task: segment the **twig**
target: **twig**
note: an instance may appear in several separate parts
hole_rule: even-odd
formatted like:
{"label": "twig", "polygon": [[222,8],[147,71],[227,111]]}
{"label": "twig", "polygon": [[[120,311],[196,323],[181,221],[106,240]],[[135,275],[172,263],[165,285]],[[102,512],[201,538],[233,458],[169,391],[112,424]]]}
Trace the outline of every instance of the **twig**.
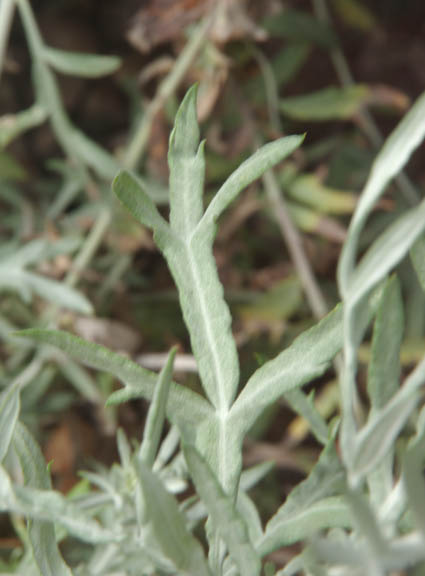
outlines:
{"label": "twig", "polygon": [[[373,117],[367,109],[361,109],[358,116],[360,127],[374,147],[378,149],[383,145],[384,141],[383,137]],[[349,67],[348,62],[343,52],[339,46],[337,46],[331,50],[331,57],[337,76],[342,86],[351,86],[356,83]],[[402,172],[394,178],[404,198],[409,205],[416,205],[419,201],[419,196],[413,184],[405,173]],[[325,0],[312,0],[314,12],[319,20],[329,25],[333,23]]]}
{"label": "twig", "polygon": [[97,250],[110,223],[111,219],[111,209],[105,208],[96,220],[80,251],[74,261],[72,267],[65,280],[65,283],[72,287],[76,285],[79,280],[82,273],[86,268]]}
{"label": "twig", "polygon": [[185,46],[178,57],[170,73],[162,80],[152,101],[148,104],[138,127],[132,139],[129,144],[123,160],[124,166],[131,169],[136,169],[143,155],[147,145],[153,122],[157,114],[163,107],[168,98],[173,94],[184,77],[193,61],[196,57],[203,45],[209,28],[212,22],[212,18],[209,14],[198,26]]}
{"label": "twig", "polygon": [[[291,258],[294,264],[308,302],[314,316],[319,319],[326,315],[329,310],[303,247],[302,238],[290,216],[282,192],[272,169],[263,175],[262,179],[268,200]],[[269,110],[270,120],[275,129],[282,133],[280,118],[277,107],[278,99],[278,91],[272,69],[267,59],[259,49],[255,49],[253,53],[257,61],[264,78]],[[252,133],[257,136],[259,132],[256,126],[251,111],[244,104],[244,113],[252,128]],[[262,143],[259,137],[255,136],[254,145],[257,149]]]}

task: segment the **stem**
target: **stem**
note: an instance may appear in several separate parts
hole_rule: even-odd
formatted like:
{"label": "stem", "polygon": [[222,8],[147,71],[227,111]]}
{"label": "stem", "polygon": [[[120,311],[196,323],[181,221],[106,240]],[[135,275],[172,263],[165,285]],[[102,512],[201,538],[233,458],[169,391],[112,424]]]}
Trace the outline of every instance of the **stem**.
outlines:
{"label": "stem", "polygon": [[302,239],[298,230],[295,226],[288,212],[286,204],[273,171],[269,170],[262,177],[267,197],[279,227],[281,233],[296,269],[302,285],[305,294],[311,309],[316,318],[321,318],[327,314],[328,308],[302,244]]}
{"label": "stem", "polygon": [[[362,109],[359,113],[359,123],[360,127],[374,147],[378,149],[383,145],[384,139],[373,117],[367,109]],[[335,71],[342,86],[351,86],[355,84],[355,81],[343,52],[339,46],[337,46],[331,50],[331,57]],[[413,184],[405,173],[403,171],[394,178],[397,185],[408,205],[413,206],[419,202],[419,196]],[[333,23],[325,0],[312,0],[313,4],[313,8],[318,20],[330,25]]]}
{"label": "stem", "polygon": [[13,19],[14,10],[15,6],[15,0],[0,0],[0,80],[5,59],[8,40],[9,35]]}
{"label": "stem", "polygon": [[174,93],[180,83],[205,42],[207,32],[212,22],[211,16],[207,16],[198,26],[178,57],[170,73],[162,80],[152,101],[148,104],[133,138],[130,142],[123,160],[124,166],[130,169],[136,169],[145,151],[147,145],[153,122],[157,114],[163,107],[168,98]]}
{"label": "stem", "polygon": [[111,211],[105,207],[95,222],[80,251],[74,261],[72,267],[65,280],[65,283],[73,287],[75,286],[97,250],[110,223],[111,219]]}
{"label": "stem", "polygon": [[[268,170],[262,178],[268,201],[271,207],[281,233],[299,277],[306,297],[314,316],[319,319],[327,314],[328,308],[304,249],[301,235],[290,217],[286,203],[273,170]],[[272,69],[267,59],[259,49],[255,49],[253,53],[265,80],[269,112],[271,124],[280,132],[282,132],[280,118],[278,111],[278,90]],[[245,116],[252,127],[253,134],[259,133],[250,110],[244,105]],[[255,137],[254,144],[257,149],[262,143],[259,137]]]}

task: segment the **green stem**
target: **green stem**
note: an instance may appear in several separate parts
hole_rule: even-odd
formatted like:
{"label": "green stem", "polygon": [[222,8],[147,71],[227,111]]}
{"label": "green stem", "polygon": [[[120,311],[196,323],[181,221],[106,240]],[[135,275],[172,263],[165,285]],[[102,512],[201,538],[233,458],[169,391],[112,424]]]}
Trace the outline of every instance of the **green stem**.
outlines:
{"label": "green stem", "polygon": [[111,210],[105,207],[95,222],[80,251],[74,261],[72,267],[65,280],[67,285],[74,287],[80,279],[81,275],[87,267],[98,248],[106,232],[111,221]]}
{"label": "green stem", "polygon": [[13,18],[14,11],[15,5],[15,0],[0,0],[0,80],[1,76],[6,54],[7,44]]}

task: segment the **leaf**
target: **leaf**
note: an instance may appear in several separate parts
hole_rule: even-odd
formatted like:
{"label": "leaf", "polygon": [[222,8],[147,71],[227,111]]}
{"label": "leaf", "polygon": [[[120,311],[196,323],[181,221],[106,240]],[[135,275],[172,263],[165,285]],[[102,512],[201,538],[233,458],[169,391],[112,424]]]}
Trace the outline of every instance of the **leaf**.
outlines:
{"label": "leaf", "polygon": [[350,286],[346,291],[345,296],[352,306],[361,299],[394,268],[406,254],[417,239],[425,229],[425,201],[422,201],[419,205],[404,214],[383,232],[368,250],[351,276]]}
{"label": "leaf", "polygon": [[233,429],[243,434],[247,432],[264,409],[275,401],[286,392],[294,388],[299,387],[324,373],[328,368],[332,360],[342,346],[342,309],[338,307],[314,327],[300,335],[291,346],[282,352],[274,359],[265,364],[255,372],[239,395],[231,410],[231,420],[233,424]]}
{"label": "leaf", "polygon": [[[28,531],[34,558],[41,574],[47,576],[72,576],[72,572],[63,560],[57,545],[54,527],[51,523],[33,521],[30,522]],[[32,484],[48,489],[51,487],[44,460],[37,445],[24,426],[19,423],[17,427],[14,443],[23,470],[25,483]]]}
{"label": "leaf", "polygon": [[232,558],[237,565],[241,575],[248,576],[256,576],[260,574],[261,566],[260,560],[249,540],[247,527],[235,508],[233,499],[224,493],[213,472],[193,446],[184,445],[183,450],[189,470],[197,491],[204,503],[212,520],[214,528],[226,544]]}
{"label": "leaf", "polygon": [[400,369],[400,352],[403,336],[404,318],[400,284],[395,275],[386,283],[375,321],[372,343],[371,358],[368,373],[368,392],[371,402],[373,411],[379,410],[387,403],[399,387]]}
{"label": "leaf", "polygon": [[300,96],[289,97],[280,100],[280,109],[283,114],[295,120],[312,121],[343,120],[348,120],[353,118],[367,102],[369,97],[369,90],[366,86],[360,85],[351,86],[341,88],[333,87],[325,88],[313,93]]}
{"label": "leaf", "polygon": [[[86,365],[112,374],[124,383],[130,397],[151,400],[153,396],[155,386],[157,382],[157,375],[143,368],[122,355],[115,353],[100,345],[86,341],[76,336],[66,332],[60,331],[36,329],[19,331],[15,335],[20,337],[27,338],[39,343],[55,346]],[[172,383],[170,390],[169,399],[167,405],[167,414],[170,419],[184,425],[191,425],[196,427],[199,422],[209,417],[211,413],[210,405],[199,395],[182,386]]]}
{"label": "leaf", "polygon": [[415,103],[386,141],[375,160],[367,182],[359,201],[348,231],[348,235],[338,264],[338,284],[341,293],[344,297],[351,285],[351,278],[353,274],[357,249],[360,233],[373,207],[380,197],[393,177],[401,171],[414,151],[422,141],[425,135],[425,92]]}
{"label": "leaf", "polygon": [[293,389],[285,393],[284,396],[290,407],[305,420],[315,438],[322,444],[326,444],[329,436],[328,428],[325,421],[314,405],[314,399],[310,396],[307,397],[299,388],[293,388]]}
{"label": "leaf", "polygon": [[396,392],[388,403],[373,416],[357,435],[355,440],[352,466],[350,473],[354,482],[359,481],[379,464],[394,444],[396,438],[419,401],[419,391],[425,380],[425,360],[424,358],[406,380],[403,386]]}
{"label": "leaf", "polygon": [[19,277],[23,284],[27,285],[29,289],[44,299],[63,307],[84,314],[93,314],[93,308],[88,299],[78,291],[64,283],[59,282],[21,269],[19,273]]}
{"label": "leaf", "polygon": [[253,157],[242,164],[226,181],[202,217],[203,159],[203,146],[199,144],[199,130],[196,120],[196,89],[192,88],[187,94],[176,116],[175,125],[170,141],[169,159],[170,171],[170,226],[159,214],[156,208],[134,178],[128,173],[120,173],[114,181],[113,188],[118,197],[139,221],[153,229],[155,241],[165,257],[178,289],[183,316],[189,331],[193,351],[196,358],[203,387],[207,396],[216,409],[215,414],[203,421],[198,420],[197,447],[215,472],[226,491],[235,492],[239,477],[241,464],[240,447],[241,438],[235,438],[228,420],[229,409],[236,393],[239,381],[239,365],[236,347],[231,331],[231,316],[223,295],[223,288],[219,280],[212,247],[216,230],[215,221],[237,194],[270,167],[277,163],[301,144],[302,137],[290,137],[262,147]]}
{"label": "leaf", "polygon": [[213,224],[227,207],[237,196],[240,192],[258,178],[265,172],[283,160],[298,148],[303,142],[305,135],[299,136],[289,136],[264,145],[260,148],[249,158],[242,163],[220,188],[208,207],[200,224],[199,228]]}
{"label": "leaf", "polygon": [[140,447],[139,458],[150,468],[152,468],[157,452],[163,427],[167,401],[171,384],[173,364],[177,348],[173,348],[170,353],[166,363],[163,368],[158,378],[146,421],[144,430],[143,441]]}
{"label": "leaf", "polygon": [[292,198],[311,207],[316,209],[320,212],[330,214],[351,214],[356,206],[357,198],[354,194],[344,191],[331,188],[321,183],[317,175],[311,174],[304,174],[297,177],[291,182],[287,188],[288,195]]}
{"label": "leaf", "polygon": [[151,524],[157,542],[160,546],[164,555],[170,559],[179,572],[190,575],[208,576],[210,573],[207,566],[201,545],[187,529],[184,517],[176,501],[164,488],[158,477],[148,469],[146,465],[139,461],[138,467],[148,520]]}
{"label": "leaf", "polygon": [[[387,282],[385,287],[375,321],[372,344],[372,354],[368,372],[368,392],[371,402],[371,409],[369,418],[373,418],[376,411],[384,407],[399,387],[400,369],[400,352],[403,333],[404,317],[400,286],[398,280],[395,276]],[[388,496],[393,486],[393,451],[390,451],[385,460],[369,475],[368,480],[372,502],[379,507]]]}
{"label": "leaf", "polygon": [[9,447],[19,415],[20,409],[20,387],[11,383],[0,395],[0,462],[2,462],[8,451]]}
{"label": "leaf", "polygon": [[346,505],[341,497],[332,497],[343,489],[345,474],[336,452],[334,436],[332,437],[323,451],[317,463],[307,478],[293,489],[285,502],[267,524],[264,535],[260,541],[256,543],[256,548],[263,556],[279,548],[307,538],[318,530],[336,526],[350,526],[351,522]]}
{"label": "leaf", "polygon": [[115,56],[108,56],[89,54],[81,52],[71,52],[49,47],[44,47],[42,54],[45,62],[58,72],[65,74],[83,77],[96,78],[111,74],[117,70],[121,65],[121,59]]}
{"label": "leaf", "polygon": [[410,257],[417,276],[423,290],[425,292],[425,237],[420,237],[413,245],[410,250]]}
{"label": "leaf", "polygon": [[424,536],[425,532],[425,485],[423,475],[423,466],[425,454],[424,448],[425,432],[425,410],[423,407],[418,418],[417,432],[415,437],[410,441],[403,457],[403,481],[411,511],[416,521],[416,523]]}
{"label": "leaf", "polygon": [[170,226],[173,231],[188,242],[203,213],[203,191],[205,172],[204,143],[199,144],[200,132],[197,120],[196,102],[197,92],[197,85],[188,90],[178,110],[169,143],[168,160],[170,171],[169,185],[170,191]]}
{"label": "leaf", "polygon": [[[87,542],[97,543],[101,542],[118,541],[122,538],[120,529],[113,533],[105,529],[97,522],[81,511],[61,494],[52,490],[50,479],[45,461],[40,449],[31,435],[19,421],[16,426],[13,441],[13,446],[17,454],[24,476],[25,486],[15,486],[8,496],[9,503],[5,508],[33,519],[37,529],[43,532],[43,528],[48,526],[45,522],[51,522],[58,523],[73,535]],[[46,533],[54,534],[53,525],[49,531],[46,527]],[[2,506],[6,505],[3,500]]]}

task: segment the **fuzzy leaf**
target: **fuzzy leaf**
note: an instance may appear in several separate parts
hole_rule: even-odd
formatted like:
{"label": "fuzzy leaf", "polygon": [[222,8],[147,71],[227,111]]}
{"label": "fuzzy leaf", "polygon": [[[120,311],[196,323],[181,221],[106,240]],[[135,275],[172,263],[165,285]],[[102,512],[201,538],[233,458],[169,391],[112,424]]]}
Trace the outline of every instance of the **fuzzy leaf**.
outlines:
{"label": "fuzzy leaf", "polygon": [[[399,387],[400,369],[400,351],[403,333],[404,320],[403,307],[399,282],[396,276],[387,282],[377,314],[374,327],[372,345],[372,354],[368,374],[368,391],[371,402],[371,410],[369,418],[373,418],[376,411],[384,407]],[[368,480],[372,501],[378,505],[384,501],[391,491],[393,482],[393,455],[390,451],[384,461],[369,475]]]}
{"label": "fuzzy leaf", "polygon": [[173,348],[170,353],[167,361],[158,378],[144,429],[143,441],[140,447],[139,458],[150,468],[152,468],[157,452],[163,427],[167,403],[172,377],[173,364],[177,348]]}
{"label": "fuzzy leaf", "polygon": [[151,524],[157,541],[162,549],[164,555],[170,559],[179,573],[206,576],[210,575],[201,545],[187,529],[184,516],[180,511],[177,503],[173,496],[166,491],[161,482],[154,473],[149,470],[143,463],[139,462],[138,467],[148,520]]}
{"label": "fuzzy leaf", "polygon": [[323,374],[328,368],[332,360],[342,346],[342,309],[338,306],[318,324],[298,337],[291,346],[282,352],[274,359],[268,362],[255,372],[241,392],[232,408],[231,415],[234,429],[246,432],[252,425],[265,408],[274,402],[287,391],[300,386]]}
{"label": "fuzzy leaf", "polygon": [[260,574],[261,566],[260,560],[249,540],[248,531],[243,519],[235,509],[233,499],[224,493],[213,472],[194,447],[186,444],[183,448],[186,461],[197,491],[204,503],[212,520],[214,528],[226,544],[232,558],[237,565],[241,575],[248,576],[256,576]]}
{"label": "fuzzy leaf", "polygon": [[425,291],[425,237],[420,237],[415,243],[412,247],[410,251],[410,257],[419,281],[421,285],[423,290]]}
{"label": "fuzzy leaf", "polygon": [[352,468],[350,472],[354,481],[358,480],[375,468],[382,460],[394,444],[396,438],[419,401],[419,392],[425,381],[425,358],[409,376],[402,387],[396,392],[388,403],[371,418],[358,434],[355,440]]}
{"label": "fuzzy leaf", "polygon": [[[67,332],[50,330],[32,329],[16,332],[17,336],[28,338],[37,342],[55,346],[86,365],[112,374],[123,382],[130,396],[134,398],[144,398],[148,400],[152,399],[157,380],[157,375],[141,367],[124,356],[113,352],[102,346],[82,339]],[[197,426],[199,422],[208,417],[211,413],[209,405],[202,397],[180,385],[173,383],[170,389],[169,399],[167,405],[167,414],[170,420],[185,424]]]}
{"label": "fuzzy leaf", "polygon": [[404,214],[383,232],[368,250],[351,276],[350,286],[346,291],[346,298],[352,306],[361,299],[394,268],[408,252],[413,244],[425,229],[425,200],[419,205]]}
{"label": "fuzzy leaf", "polygon": [[[33,520],[30,521],[28,531],[35,561],[41,573],[47,576],[72,576],[72,572],[63,560],[56,542],[56,538],[54,526],[50,523]],[[22,467],[25,482],[38,487],[47,489],[51,488],[50,482],[45,463],[40,451],[32,437],[23,425],[19,423],[17,429],[14,441],[14,446]]]}
{"label": "fuzzy leaf", "polygon": [[205,226],[209,226],[215,222],[227,207],[237,196],[241,191],[257,179],[265,172],[283,160],[295,151],[303,142],[305,135],[295,135],[282,138],[270,143],[266,144],[260,148],[249,158],[239,166],[221,187],[209,205],[201,222],[201,227]]}
{"label": "fuzzy leaf", "polygon": [[12,384],[0,394],[0,462],[2,462],[8,451],[9,447],[19,415],[20,407],[20,390],[18,386]]}
{"label": "fuzzy leaf", "polygon": [[360,198],[354,215],[349,227],[347,239],[342,252],[338,268],[338,281],[341,294],[345,295],[351,285],[351,279],[354,269],[359,237],[367,218],[373,207],[380,197],[393,177],[401,171],[414,151],[422,141],[425,135],[425,92],[416,102],[411,109],[388,138],[375,160],[368,181]]}
{"label": "fuzzy leaf", "polygon": [[329,527],[338,526],[350,526],[350,521],[346,506],[340,498],[329,498],[341,491],[344,485],[344,472],[335,449],[334,438],[331,438],[308,478],[293,489],[285,502],[267,524],[263,538],[256,545],[262,556],[271,552],[281,546],[288,545],[311,536],[315,531]]}

